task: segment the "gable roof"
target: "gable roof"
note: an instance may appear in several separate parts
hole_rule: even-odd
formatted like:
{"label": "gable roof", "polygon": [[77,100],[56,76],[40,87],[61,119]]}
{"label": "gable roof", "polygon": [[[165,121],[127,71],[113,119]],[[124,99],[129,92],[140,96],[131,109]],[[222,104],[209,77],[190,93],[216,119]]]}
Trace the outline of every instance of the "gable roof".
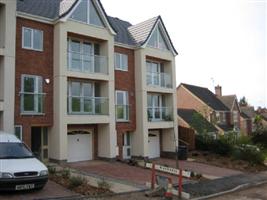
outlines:
{"label": "gable roof", "polygon": [[[177,115],[183,119],[186,123],[192,127],[192,128],[197,129],[197,127],[194,127],[193,120],[193,118],[194,114],[198,114],[196,113],[198,112],[193,109],[179,109],[181,108],[177,109]],[[207,132],[214,132],[218,131],[215,126],[208,121],[200,114],[199,115],[199,119],[204,126],[208,128]]]}
{"label": "gable roof", "polygon": [[241,110],[241,112],[246,113],[244,114],[250,118],[254,118],[256,115],[256,113],[253,106],[247,106],[243,107],[242,105]]}
{"label": "gable roof", "polygon": [[139,23],[128,28],[128,30],[134,39],[136,43],[138,46],[142,46],[146,45],[146,44],[150,38],[150,37],[157,26],[158,25],[160,24],[161,25],[163,30],[163,34],[164,34],[169,43],[169,45],[168,45],[173,53],[176,55],[178,55],[178,54],[173,44],[169,35],[162,19],[161,16],[157,16],[140,23]]}
{"label": "gable roof", "polygon": [[233,109],[235,102],[237,105],[238,111],[241,112],[237,99],[237,96],[235,95],[225,95],[223,96],[217,96],[217,98],[219,98],[224,105],[230,109],[228,110],[232,110],[232,107]]}
{"label": "gable roof", "polygon": [[132,24],[126,21],[121,20],[121,19],[109,16],[108,18],[110,22],[117,34],[115,37],[115,41],[119,43],[130,45],[136,45],[136,43],[130,34],[128,30],[128,28],[132,26]]}
{"label": "gable roof", "polygon": [[207,88],[191,85],[183,83],[181,83],[181,86],[185,87],[188,90],[201,100],[207,105],[216,111],[229,111],[229,109],[217,98],[215,94],[214,94]]}
{"label": "gable roof", "polygon": [[240,116],[245,119],[250,119],[249,115],[248,117],[243,111],[242,113],[241,111]]}

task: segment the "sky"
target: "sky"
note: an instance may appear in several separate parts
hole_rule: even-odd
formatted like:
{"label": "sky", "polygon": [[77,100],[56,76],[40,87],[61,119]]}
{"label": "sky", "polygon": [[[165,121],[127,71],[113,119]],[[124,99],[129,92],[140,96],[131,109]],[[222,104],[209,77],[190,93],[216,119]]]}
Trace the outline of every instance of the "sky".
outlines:
{"label": "sky", "polygon": [[133,25],[146,20],[155,16],[161,15],[170,36],[179,54],[176,58],[176,81],[178,86],[181,82],[209,88],[214,93],[214,86],[221,85],[223,95],[237,94],[238,99],[245,96],[249,103],[257,108],[258,106],[267,107],[267,47],[267,0],[130,0],[101,0],[102,3],[108,15],[128,21]]}

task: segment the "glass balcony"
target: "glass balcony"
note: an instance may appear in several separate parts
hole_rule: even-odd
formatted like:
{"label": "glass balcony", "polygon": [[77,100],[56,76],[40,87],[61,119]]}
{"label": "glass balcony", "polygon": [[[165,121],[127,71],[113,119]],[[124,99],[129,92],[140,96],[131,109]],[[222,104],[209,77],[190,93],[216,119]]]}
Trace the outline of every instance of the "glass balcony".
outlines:
{"label": "glass balcony", "polygon": [[42,114],[44,113],[44,109],[45,93],[34,93],[26,92],[22,92],[20,93],[21,101],[21,113],[24,114],[31,114],[29,115],[36,114]]}
{"label": "glass balcony", "polygon": [[147,72],[147,85],[152,86],[157,86],[165,88],[172,88],[172,82],[171,75],[166,73],[149,72]]}
{"label": "glass balcony", "polygon": [[168,107],[148,107],[147,111],[148,117],[148,121],[173,121],[173,117],[172,108]]}
{"label": "glass balcony", "polygon": [[109,102],[108,98],[104,97],[83,97],[69,96],[68,99],[68,112],[69,114],[86,115],[108,115],[109,113]]}
{"label": "glass balcony", "polygon": [[68,69],[71,71],[73,71],[85,73],[90,73],[95,74],[93,73],[104,74],[108,74],[108,61],[107,56],[91,55],[87,54],[83,54],[69,51],[68,54]]}
{"label": "glass balcony", "polygon": [[130,109],[129,105],[116,105],[116,121],[129,121],[129,113]]}

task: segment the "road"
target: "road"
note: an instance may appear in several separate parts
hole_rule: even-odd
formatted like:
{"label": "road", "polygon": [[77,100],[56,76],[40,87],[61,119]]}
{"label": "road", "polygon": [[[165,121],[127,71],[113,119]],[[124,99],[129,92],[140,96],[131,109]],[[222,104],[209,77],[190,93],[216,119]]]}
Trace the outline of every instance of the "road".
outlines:
{"label": "road", "polygon": [[259,186],[243,190],[242,190],[232,193],[218,197],[212,198],[208,200],[212,200],[248,200],[267,200],[267,184],[266,184]]}

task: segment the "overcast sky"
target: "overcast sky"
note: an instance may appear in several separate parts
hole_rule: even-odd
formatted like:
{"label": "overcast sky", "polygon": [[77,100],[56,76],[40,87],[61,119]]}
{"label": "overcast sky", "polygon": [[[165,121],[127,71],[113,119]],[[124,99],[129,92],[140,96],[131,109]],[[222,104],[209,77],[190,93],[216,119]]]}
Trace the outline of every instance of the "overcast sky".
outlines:
{"label": "overcast sky", "polygon": [[222,86],[223,95],[237,94],[239,100],[243,95],[247,98],[249,103],[255,106],[263,106],[267,107],[267,53],[266,49],[267,43],[266,37],[267,17],[267,0],[162,0],[102,0],[103,5],[107,13],[112,16],[128,21],[135,24],[158,15],[161,15],[174,44],[179,54],[176,58],[176,78],[178,86],[182,82],[207,87],[214,92],[214,86],[218,84]]}

